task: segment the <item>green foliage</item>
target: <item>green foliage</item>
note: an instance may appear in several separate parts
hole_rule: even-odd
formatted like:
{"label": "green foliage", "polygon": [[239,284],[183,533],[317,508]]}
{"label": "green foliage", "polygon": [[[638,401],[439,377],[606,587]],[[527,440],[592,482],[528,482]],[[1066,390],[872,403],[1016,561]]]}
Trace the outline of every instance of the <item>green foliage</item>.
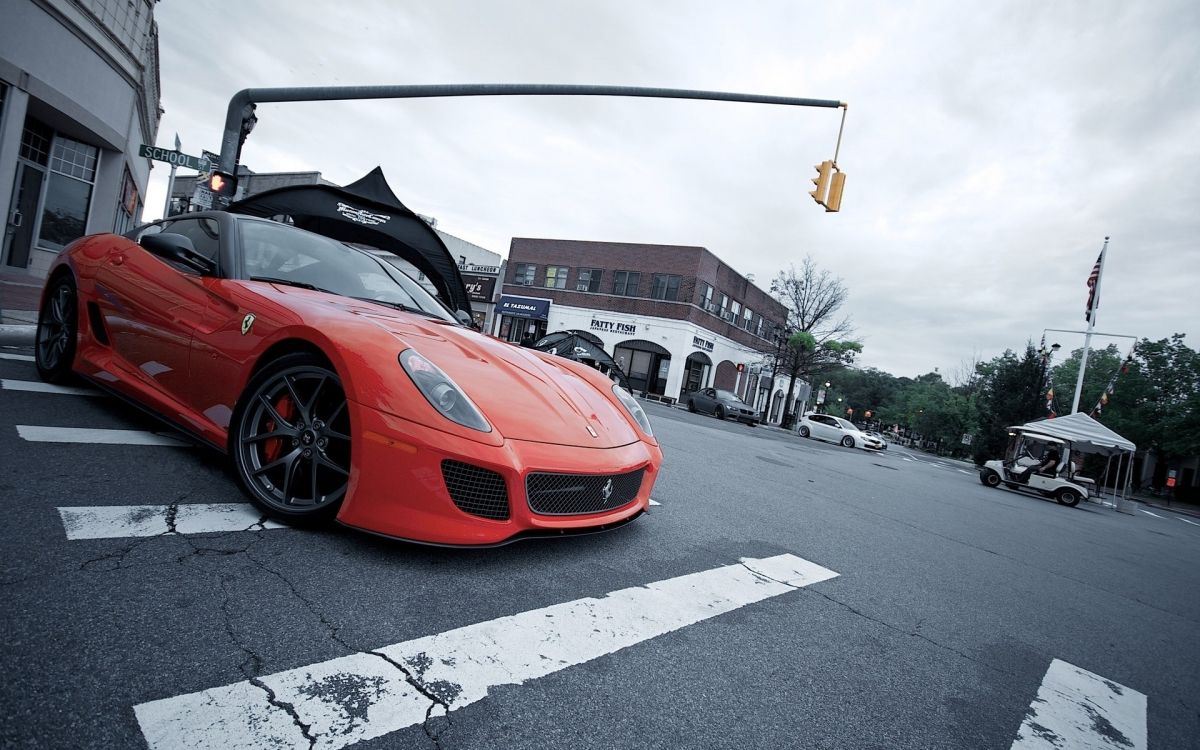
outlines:
{"label": "green foliage", "polygon": [[1045,395],[1043,391],[1044,373],[1042,359],[1029,342],[1022,357],[1009,350],[988,362],[977,364],[978,385],[977,404],[979,431],[973,443],[975,461],[978,463],[1001,456],[1007,443],[1007,427],[1021,424],[1045,415]]}

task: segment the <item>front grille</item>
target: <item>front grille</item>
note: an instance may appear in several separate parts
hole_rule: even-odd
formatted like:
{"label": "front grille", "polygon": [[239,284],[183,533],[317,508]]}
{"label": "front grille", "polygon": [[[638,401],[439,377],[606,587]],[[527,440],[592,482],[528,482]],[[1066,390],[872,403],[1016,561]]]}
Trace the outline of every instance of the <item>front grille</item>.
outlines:
{"label": "front grille", "polygon": [[461,462],[447,459],[442,461],[442,473],[448,491],[452,500],[459,509],[466,513],[494,520],[505,520],[509,518],[509,506],[505,480],[500,474],[486,469]]}
{"label": "front grille", "polygon": [[613,475],[586,475],[543,473],[531,473],[526,480],[527,499],[530,508],[537,513],[547,515],[572,515],[596,513],[611,510],[625,505],[634,500],[641,485],[644,468],[623,474]]}

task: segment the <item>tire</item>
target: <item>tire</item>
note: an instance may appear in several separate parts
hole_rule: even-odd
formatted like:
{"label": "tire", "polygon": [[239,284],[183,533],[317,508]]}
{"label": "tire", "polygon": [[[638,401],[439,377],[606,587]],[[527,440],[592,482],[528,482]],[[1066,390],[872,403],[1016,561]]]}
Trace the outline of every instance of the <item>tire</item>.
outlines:
{"label": "tire", "polygon": [[72,368],[77,346],[79,325],[78,295],[73,279],[65,274],[55,280],[45,295],[38,317],[35,339],[35,364],[40,378],[47,383],[64,383],[72,378]]}
{"label": "tire", "polygon": [[697,409],[693,400],[689,399],[687,403],[687,410],[691,413],[696,413]]}
{"label": "tire", "polygon": [[810,437],[810,429],[806,426],[802,425],[799,429],[799,433],[801,437],[808,438]]}
{"label": "tire", "polygon": [[1074,507],[1080,503],[1081,497],[1080,493],[1075,490],[1068,488],[1060,488],[1055,494],[1055,498],[1059,504],[1069,507]]}
{"label": "tire", "polygon": [[979,475],[981,483],[989,487],[995,488],[999,486],[1001,482],[1001,476],[996,472],[989,469],[983,469]]}
{"label": "tire", "polygon": [[718,419],[724,421],[726,418],[726,414],[724,409],[722,405],[717,405],[714,410],[714,416]]}
{"label": "tire", "polygon": [[347,400],[338,375],[325,360],[309,353],[285,355],[267,365],[250,380],[232,420],[229,433],[229,451],[237,480],[252,502],[271,516],[294,522],[320,522],[332,519],[345,496],[351,468],[350,425]]}
{"label": "tire", "polygon": [[855,448],[855,441],[852,436],[846,435],[841,441],[841,445],[848,448]]}

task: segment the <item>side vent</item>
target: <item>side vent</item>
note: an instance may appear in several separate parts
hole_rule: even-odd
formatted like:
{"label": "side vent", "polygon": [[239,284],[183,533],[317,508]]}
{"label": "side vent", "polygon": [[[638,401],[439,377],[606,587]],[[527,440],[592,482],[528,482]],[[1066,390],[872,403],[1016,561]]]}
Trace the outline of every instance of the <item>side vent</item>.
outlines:
{"label": "side vent", "polygon": [[110,342],[104,322],[97,303],[89,301],[86,305],[91,329],[96,340],[103,345],[109,346]]}

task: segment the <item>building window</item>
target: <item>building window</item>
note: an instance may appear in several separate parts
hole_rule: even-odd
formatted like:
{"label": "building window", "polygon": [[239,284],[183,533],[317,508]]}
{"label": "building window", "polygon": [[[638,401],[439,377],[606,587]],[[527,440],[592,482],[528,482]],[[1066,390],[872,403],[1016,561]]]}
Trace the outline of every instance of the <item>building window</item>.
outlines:
{"label": "building window", "polygon": [[677,275],[670,275],[654,274],[653,279],[651,298],[661,300],[676,301],[678,298],[678,290],[681,277]]}
{"label": "building window", "polygon": [[514,265],[514,275],[512,283],[518,286],[533,286],[536,270],[536,264],[530,264],[522,263]]}
{"label": "building window", "polygon": [[621,296],[637,296],[640,279],[640,272],[618,271],[614,273],[613,294]]}
{"label": "building window", "polygon": [[742,326],[745,330],[750,331],[752,325],[753,315],[752,311],[748,306],[744,310]]}
{"label": "building window", "polygon": [[124,171],[123,187],[114,225],[114,233],[123,234],[133,228],[140,213],[142,203],[137,186],[127,166]]}
{"label": "building window", "polygon": [[50,128],[35,120],[28,118],[23,129],[19,153],[20,157],[46,167],[49,160],[50,145],[53,138],[53,132]]}
{"label": "building window", "polygon": [[601,269],[580,269],[576,289],[577,291],[586,292],[599,292],[603,273]]}
{"label": "building window", "polygon": [[703,309],[710,312],[715,312],[715,309],[713,301],[713,288],[707,284],[703,284],[703,291],[700,304]]}
{"label": "building window", "polygon": [[547,288],[560,289],[565,289],[568,273],[568,267],[552,266],[547,266],[546,270],[544,286]]}
{"label": "building window", "polygon": [[67,244],[85,234],[98,156],[98,148],[56,134],[50,154],[50,171],[43,208],[39,239],[39,245],[52,250],[60,250]]}
{"label": "building window", "polygon": [[721,293],[718,313],[723,319],[727,317],[729,305],[729,298],[725,293]]}

